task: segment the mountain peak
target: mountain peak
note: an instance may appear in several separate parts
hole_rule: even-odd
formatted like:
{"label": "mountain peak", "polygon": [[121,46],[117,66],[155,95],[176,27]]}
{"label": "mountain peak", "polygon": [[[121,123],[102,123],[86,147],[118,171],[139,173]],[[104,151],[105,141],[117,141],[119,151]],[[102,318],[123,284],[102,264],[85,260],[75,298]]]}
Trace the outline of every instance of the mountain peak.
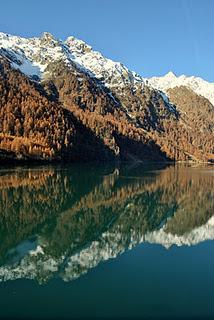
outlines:
{"label": "mountain peak", "polygon": [[67,45],[72,49],[77,52],[82,53],[84,53],[92,51],[92,47],[91,46],[87,44],[83,41],[74,37],[75,36],[70,36],[66,39],[65,44]]}
{"label": "mountain peak", "polygon": [[165,75],[161,77],[155,77],[148,79],[148,83],[153,87],[156,89],[160,90],[167,94],[167,90],[170,88],[185,86],[192,90],[197,94],[201,95],[207,99],[214,105],[214,83],[210,83],[206,81],[201,78],[192,76],[188,76],[184,75],[178,76],[171,71]]}
{"label": "mountain peak", "polygon": [[55,38],[52,34],[48,32],[45,32],[41,35],[40,40],[42,44],[47,44],[52,47],[59,45],[59,40]]}
{"label": "mountain peak", "polygon": [[172,78],[177,78],[176,74],[174,72],[170,71],[163,77]]}
{"label": "mountain peak", "polygon": [[47,32],[43,32],[41,36],[42,39],[52,40],[55,39],[53,35],[51,33]]}

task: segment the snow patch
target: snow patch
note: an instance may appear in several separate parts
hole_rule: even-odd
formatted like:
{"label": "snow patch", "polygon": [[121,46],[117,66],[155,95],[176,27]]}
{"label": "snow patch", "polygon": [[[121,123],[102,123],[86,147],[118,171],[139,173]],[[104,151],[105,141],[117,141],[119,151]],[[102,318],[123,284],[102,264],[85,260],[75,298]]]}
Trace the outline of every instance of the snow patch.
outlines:
{"label": "snow patch", "polygon": [[195,93],[200,95],[206,98],[214,105],[214,83],[210,83],[206,81],[199,77],[195,77],[193,76],[189,77],[184,75],[178,77],[172,72],[168,72],[165,76],[161,77],[154,77],[146,79],[147,83],[153,87],[154,88],[163,91],[166,95],[168,89],[183,86],[185,86],[194,91]]}

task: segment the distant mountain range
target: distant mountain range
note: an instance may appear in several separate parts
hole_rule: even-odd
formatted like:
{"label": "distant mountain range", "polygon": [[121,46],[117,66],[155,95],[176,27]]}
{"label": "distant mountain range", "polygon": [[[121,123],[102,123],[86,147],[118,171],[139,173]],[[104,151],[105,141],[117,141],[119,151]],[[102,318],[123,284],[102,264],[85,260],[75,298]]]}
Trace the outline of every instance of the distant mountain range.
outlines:
{"label": "distant mountain range", "polygon": [[214,161],[214,83],[209,83],[200,78],[183,76],[177,77],[171,72],[162,77],[145,78],[129,70],[122,64],[108,59],[85,43],[73,37],[69,37],[66,41],[55,39],[50,33],[44,33],[41,37],[28,39],[0,33],[0,159],[85,161],[94,160],[105,161],[109,160],[154,161]]}

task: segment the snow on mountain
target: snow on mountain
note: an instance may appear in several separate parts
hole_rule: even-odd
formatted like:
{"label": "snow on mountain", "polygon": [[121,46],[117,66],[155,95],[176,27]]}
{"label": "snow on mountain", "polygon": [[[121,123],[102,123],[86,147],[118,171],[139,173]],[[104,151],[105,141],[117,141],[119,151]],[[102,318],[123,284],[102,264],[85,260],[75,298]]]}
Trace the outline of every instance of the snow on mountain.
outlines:
{"label": "snow on mountain", "polygon": [[134,72],[127,69],[122,63],[113,61],[104,57],[101,53],[92,50],[92,48],[86,44],[84,42],[73,37],[68,37],[65,43],[69,48],[74,58],[74,61],[85,67],[87,69],[91,71],[99,80],[104,81],[107,86],[111,88],[113,87],[117,87],[121,85],[131,84],[134,85],[137,83],[144,83],[144,79]]}
{"label": "snow on mountain", "polygon": [[146,82],[154,88],[163,91],[166,95],[167,93],[167,89],[176,87],[185,86],[189,88],[195,92],[195,93],[200,95],[206,98],[214,105],[214,83],[210,83],[206,81],[199,77],[190,76],[190,77],[184,75],[178,76],[177,76],[172,72],[171,71],[162,77],[154,77],[146,79]]}
{"label": "snow on mountain", "polygon": [[42,77],[42,74],[47,66],[50,62],[62,59],[67,60],[60,41],[56,40],[49,34],[45,33],[39,38],[23,38],[2,33],[0,33],[0,54],[7,57],[13,63],[13,67],[20,69],[24,73],[29,76],[37,76]]}
{"label": "snow on mountain", "polygon": [[65,42],[56,39],[49,33],[45,32],[40,38],[28,38],[30,39],[9,35],[4,33],[0,33],[0,54],[7,57],[11,61],[13,62],[13,67],[19,69],[28,76],[35,76],[42,77],[48,64],[52,62],[62,60],[69,65],[70,62],[74,63],[92,76],[94,76],[100,80],[109,87],[124,85],[129,84],[135,85],[137,83],[144,83],[144,79],[135,73],[129,70],[122,64],[103,57],[101,53],[92,50],[92,48],[84,42],[73,37],[68,37]]}
{"label": "snow on mountain", "polygon": [[[122,63],[113,61],[104,57],[101,53],[93,50],[91,46],[82,41],[72,36],[68,37],[64,42],[53,37],[50,33],[44,32],[40,37],[26,38],[0,33],[0,54],[8,58],[12,63],[13,67],[19,69],[28,76],[35,76],[42,78],[48,64],[52,62],[62,60],[68,65],[72,62],[84,71],[89,73],[91,77],[94,76],[111,89],[130,85],[135,88],[135,84],[142,85],[146,84],[167,94],[167,89],[184,85],[206,98],[214,105],[214,83],[210,83],[198,77],[189,77],[182,75],[178,77],[172,72],[167,73],[164,77],[160,77],[144,78],[132,71],[126,68]],[[164,100],[168,99],[163,95]]]}
{"label": "snow on mountain", "polygon": [[[62,60],[68,65],[72,62],[84,71],[95,77],[101,81],[111,89],[130,85],[135,88],[135,84],[142,85],[146,84],[167,94],[168,89],[183,85],[188,87],[197,93],[205,97],[214,105],[214,83],[210,83],[198,77],[189,77],[182,75],[178,77],[172,72],[167,73],[164,77],[160,77],[144,78],[132,71],[126,68],[122,63],[113,61],[104,57],[100,52],[93,51],[91,46],[87,45],[86,43],[71,36],[64,42],[53,37],[50,33],[44,32],[41,37],[25,38],[11,35],[0,32],[0,54],[8,58],[12,63],[13,67],[19,69],[28,76],[34,76],[42,78],[48,64],[52,62]],[[163,97],[166,101],[167,99],[163,94]]]}

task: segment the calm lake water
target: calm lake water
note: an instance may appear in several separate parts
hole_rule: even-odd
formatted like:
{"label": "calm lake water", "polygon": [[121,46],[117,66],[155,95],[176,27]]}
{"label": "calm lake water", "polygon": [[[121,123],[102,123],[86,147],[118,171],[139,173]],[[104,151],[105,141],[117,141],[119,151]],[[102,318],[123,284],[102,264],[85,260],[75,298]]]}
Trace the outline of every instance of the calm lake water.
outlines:
{"label": "calm lake water", "polygon": [[196,317],[214,317],[214,166],[162,165],[149,166],[127,164],[120,167],[114,166],[90,165],[19,167],[1,167],[0,172],[0,317],[23,317],[60,318],[82,317],[87,318],[104,317],[143,317],[147,318]]}

